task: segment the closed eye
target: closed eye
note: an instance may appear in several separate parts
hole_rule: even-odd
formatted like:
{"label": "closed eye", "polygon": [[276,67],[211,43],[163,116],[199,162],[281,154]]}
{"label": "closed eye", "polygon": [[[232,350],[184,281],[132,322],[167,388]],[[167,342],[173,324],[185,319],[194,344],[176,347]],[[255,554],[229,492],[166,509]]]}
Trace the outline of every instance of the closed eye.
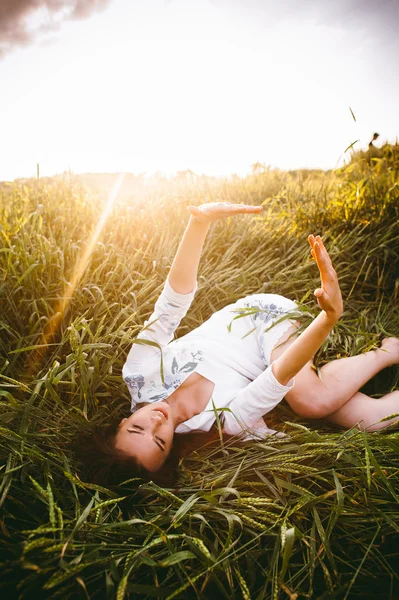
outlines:
{"label": "closed eye", "polygon": [[134,425],[133,424],[134,429],[128,429],[126,430],[130,433],[134,433],[138,434],[143,435],[144,429],[138,426]]}
{"label": "closed eye", "polygon": [[[132,429],[128,429],[126,430],[130,433],[135,433],[141,435],[142,435],[145,430],[143,427],[136,425],[132,425]],[[160,438],[156,437],[154,437],[154,441],[161,451],[165,451],[164,444],[165,446],[165,441]]]}
{"label": "closed eye", "polygon": [[165,442],[159,438],[155,437],[154,436],[154,440],[158,447],[163,451],[165,451],[165,449],[162,444],[165,444]]}

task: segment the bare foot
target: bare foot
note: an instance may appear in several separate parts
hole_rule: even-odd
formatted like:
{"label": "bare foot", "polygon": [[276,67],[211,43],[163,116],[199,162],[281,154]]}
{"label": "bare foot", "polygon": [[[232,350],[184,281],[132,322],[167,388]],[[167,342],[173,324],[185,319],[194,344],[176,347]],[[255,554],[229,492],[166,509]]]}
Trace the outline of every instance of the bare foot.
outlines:
{"label": "bare foot", "polygon": [[394,337],[383,338],[381,345],[381,349],[389,355],[388,358],[390,366],[391,365],[399,364],[399,339]]}

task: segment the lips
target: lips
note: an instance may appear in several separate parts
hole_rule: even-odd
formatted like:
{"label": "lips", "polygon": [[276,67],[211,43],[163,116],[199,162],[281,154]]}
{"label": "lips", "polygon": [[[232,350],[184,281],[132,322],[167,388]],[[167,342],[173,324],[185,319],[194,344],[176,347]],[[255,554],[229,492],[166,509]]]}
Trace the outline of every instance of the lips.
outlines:
{"label": "lips", "polygon": [[153,409],[153,412],[160,413],[163,415],[166,420],[168,420],[168,410],[165,404],[162,405],[160,404],[157,406],[158,407]]}

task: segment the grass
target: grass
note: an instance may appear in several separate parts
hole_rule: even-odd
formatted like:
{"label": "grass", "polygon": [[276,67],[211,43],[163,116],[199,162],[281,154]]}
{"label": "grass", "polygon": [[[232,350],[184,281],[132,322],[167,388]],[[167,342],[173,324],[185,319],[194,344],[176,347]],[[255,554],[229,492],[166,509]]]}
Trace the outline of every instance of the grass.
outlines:
{"label": "grass", "polygon": [[[310,260],[306,240],[307,233],[322,233],[339,275],[345,303],[345,315],[315,359],[317,365],[338,356],[349,356],[378,346],[382,335],[399,335],[398,289],[399,285],[399,146],[389,146],[372,158],[359,153],[346,167],[334,172],[280,172],[258,166],[250,177],[222,180],[181,174],[173,180],[133,181],[116,202],[73,291],[70,287],[106,202],[74,176],[1,185],[0,190],[0,281],[2,304],[0,319],[0,426],[1,430],[0,523],[1,594],[6,598],[187,598],[316,599],[398,598],[398,522],[399,440],[396,428],[370,434],[299,420],[284,402],[269,416],[277,428],[289,434],[288,438],[259,440],[239,448],[232,439],[222,449],[209,447],[186,457],[181,465],[179,488],[170,490],[133,480],[116,493],[81,480],[68,445],[89,421],[100,423],[129,412],[128,394],[121,379],[121,368],[132,340],[149,314],[165,279],[187,219],[186,205],[219,199],[265,205],[262,217],[232,219],[213,226],[202,257],[197,298],[177,334],[183,335],[227,303],[254,292],[274,291],[304,303],[310,312],[316,311],[311,293],[317,285],[317,271]],[[398,388],[398,371],[391,367],[367,384],[366,391],[377,396]]]}

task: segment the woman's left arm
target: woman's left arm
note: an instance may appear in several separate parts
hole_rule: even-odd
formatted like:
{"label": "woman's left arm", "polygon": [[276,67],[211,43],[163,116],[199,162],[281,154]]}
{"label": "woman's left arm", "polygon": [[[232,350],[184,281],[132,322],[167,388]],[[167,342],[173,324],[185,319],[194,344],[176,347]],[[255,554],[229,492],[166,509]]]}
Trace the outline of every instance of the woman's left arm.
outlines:
{"label": "woman's left arm", "polygon": [[175,292],[185,294],[192,292],[196,284],[199,261],[206,236],[211,222],[219,219],[241,214],[254,214],[262,212],[262,206],[250,206],[242,204],[234,204],[227,202],[201,204],[199,207],[189,206],[188,209],[191,214],[190,219],[179,246],[168,276],[169,283]]}
{"label": "woman's left arm", "polygon": [[272,370],[275,377],[281,385],[286,385],[313,357],[343,313],[343,303],[337,275],[334,269],[330,258],[320,236],[311,235],[308,239],[312,249],[312,254],[316,261],[319,269],[321,280],[321,287],[315,290],[314,294],[322,311],[310,325],[294,341],[272,365]]}

